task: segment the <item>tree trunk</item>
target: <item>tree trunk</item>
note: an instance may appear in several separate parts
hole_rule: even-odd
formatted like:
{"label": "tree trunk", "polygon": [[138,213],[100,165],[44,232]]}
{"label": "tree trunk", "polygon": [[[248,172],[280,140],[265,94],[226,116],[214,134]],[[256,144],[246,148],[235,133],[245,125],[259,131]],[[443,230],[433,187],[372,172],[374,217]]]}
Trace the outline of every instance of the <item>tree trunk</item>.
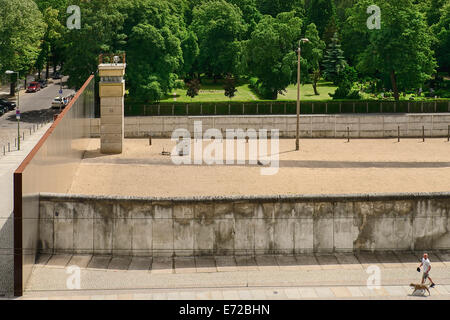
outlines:
{"label": "tree trunk", "polygon": [[46,73],[45,78],[48,79],[49,77],[49,62],[47,58],[46,67]]}
{"label": "tree trunk", "polygon": [[394,97],[396,101],[399,101],[399,94],[396,79],[395,71],[393,69],[391,72],[390,78],[391,76],[391,82],[393,87],[394,93]]}
{"label": "tree trunk", "polygon": [[315,96],[316,95],[320,95],[317,90],[317,81],[313,81],[313,85],[312,83],[313,86]]}
{"label": "tree trunk", "polygon": [[276,90],[274,90],[272,94],[272,100],[277,100],[278,91]]}

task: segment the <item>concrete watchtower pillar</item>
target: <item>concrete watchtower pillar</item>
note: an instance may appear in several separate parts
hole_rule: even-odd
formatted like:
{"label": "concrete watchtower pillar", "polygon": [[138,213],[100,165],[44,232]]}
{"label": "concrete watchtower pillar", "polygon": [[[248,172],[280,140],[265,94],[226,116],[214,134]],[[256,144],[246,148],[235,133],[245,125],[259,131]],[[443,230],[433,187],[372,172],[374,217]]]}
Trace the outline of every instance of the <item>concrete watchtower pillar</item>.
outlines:
{"label": "concrete watchtower pillar", "polygon": [[101,144],[101,153],[112,154],[122,153],[124,134],[124,105],[125,83],[124,76],[126,67],[125,60],[125,54],[121,57],[114,56],[113,63],[103,63],[103,56],[100,56],[100,63],[98,67],[99,71],[100,81],[99,87],[101,124],[100,128]]}

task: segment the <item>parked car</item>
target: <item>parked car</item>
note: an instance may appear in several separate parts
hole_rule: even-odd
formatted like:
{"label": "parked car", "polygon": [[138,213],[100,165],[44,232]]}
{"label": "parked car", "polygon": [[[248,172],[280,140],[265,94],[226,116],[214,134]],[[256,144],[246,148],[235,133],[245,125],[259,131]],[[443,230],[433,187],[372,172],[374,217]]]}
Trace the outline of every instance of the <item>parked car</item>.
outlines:
{"label": "parked car", "polygon": [[11,102],[5,99],[0,99],[0,107],[2,107],[6,110],[5,112],[12,110],[14,110],[16,108],[16,104],[15,102]]}
{"label": "parked car", "polygon": [[29,84],[27,88],[27,92],[36,92],[40,90],[41,88],[41,86],[39,82],[35,82],[35,81]]}
{"label": "parked car", "polygon": [[61,97],[55,97],[52,102],[51,105],[52,108],[64,108],[65,106],[64,99]]}
{"label": "parked car", "polygon": [[44,88],[48,86],[47,80],[43,79],[37,81],[40,83],[42,89],[43,88]]}

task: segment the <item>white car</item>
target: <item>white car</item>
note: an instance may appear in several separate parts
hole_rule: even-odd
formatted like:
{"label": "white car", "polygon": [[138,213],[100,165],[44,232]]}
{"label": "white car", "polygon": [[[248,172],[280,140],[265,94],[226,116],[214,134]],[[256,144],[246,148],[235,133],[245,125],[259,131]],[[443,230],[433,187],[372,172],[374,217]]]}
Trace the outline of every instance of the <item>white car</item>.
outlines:
{"label": "white car", "polygon": [[52,108],[60,108],[65,107],[64,101],[62,97],[55,97],[52,102],[51,105]]}

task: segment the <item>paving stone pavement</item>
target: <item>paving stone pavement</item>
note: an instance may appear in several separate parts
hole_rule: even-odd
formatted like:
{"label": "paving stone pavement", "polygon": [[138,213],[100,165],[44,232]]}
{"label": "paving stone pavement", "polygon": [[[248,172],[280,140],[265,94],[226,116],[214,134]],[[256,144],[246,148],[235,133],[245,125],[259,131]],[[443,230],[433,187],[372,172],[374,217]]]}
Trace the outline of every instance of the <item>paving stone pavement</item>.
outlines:
{"label": "paving stone pavement", "polygon": [[[417,273],[418,259],[421,253],[391,253],[382,254],[366,254],[361,255],[343,254],[283,256],[233,257],[229,256],[205,257],[123,257],[76,255],[40,255],[22,299],[121,299],[178,300],[182,299],[205,300],[237,300],[314,299],[450,299],[450,264],[448,252],[433,252],[432,275],[437,286],[431,289],[431,296],[411,296],[412,290],[408,285],[412,282],[420,282],[421,274]],[[69,275],[66,268],[73,265],[80,267],[80,290],[69,290],[66,283]],[[369,275],[366,271],[368,266],[379,266],[381,279],[378,288],[367,287]]]}

